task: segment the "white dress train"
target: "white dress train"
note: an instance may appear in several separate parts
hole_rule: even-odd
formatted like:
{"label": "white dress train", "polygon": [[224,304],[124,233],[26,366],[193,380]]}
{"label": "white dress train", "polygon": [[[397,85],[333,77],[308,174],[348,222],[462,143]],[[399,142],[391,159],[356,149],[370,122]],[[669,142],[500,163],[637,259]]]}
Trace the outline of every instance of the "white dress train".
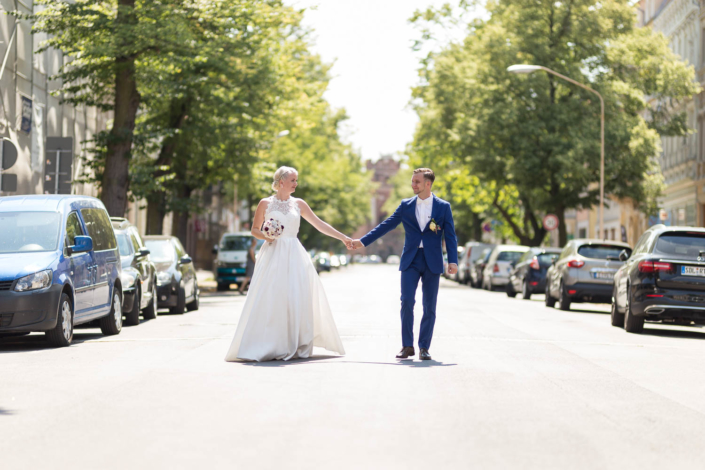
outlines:
{"label": "white dress train", "polygon": [[291,197],[283,202],[272,195],[265,213],[265,220],[276,219],[284,226],[283,235],[272,243],[266,242],[259,252],[246,301],[232,343],[225,357],[225,361],[254,361],[285,360],[311,357],[314,345],[340,355],[345,354],[322,284],[309,255],[297,238],[300,225],[300,210],[295,198]]}

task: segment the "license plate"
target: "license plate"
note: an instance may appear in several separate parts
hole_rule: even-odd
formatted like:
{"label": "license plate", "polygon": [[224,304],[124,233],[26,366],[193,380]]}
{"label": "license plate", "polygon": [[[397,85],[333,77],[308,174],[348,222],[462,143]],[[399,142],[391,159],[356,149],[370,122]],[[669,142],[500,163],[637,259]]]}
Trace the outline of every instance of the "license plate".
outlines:
{"label": "license plate", "polygon": [[610,272],[593,272],[593,278],[596,279],[613,280],[614,276],[614,273]]}
{"label": "license plate", "polygon": [[701,276],[705,277],[705,267],[686,266],[682,266],[681,269],[681,274],[687,276]]}

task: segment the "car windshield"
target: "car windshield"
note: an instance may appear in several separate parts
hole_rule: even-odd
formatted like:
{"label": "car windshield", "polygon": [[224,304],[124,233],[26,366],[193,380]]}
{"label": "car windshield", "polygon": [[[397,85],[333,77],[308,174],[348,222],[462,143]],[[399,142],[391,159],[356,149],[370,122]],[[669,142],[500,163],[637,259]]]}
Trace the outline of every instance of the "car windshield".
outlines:
{"label": "car windshield", "polygon": [[153,262],[173,262],[175,253],[173,246],[169,240],[145,240],[145,245],[150,251],[150,256]]}
{"label": "car windshield", "polygon": [[661,235],[658,239],[653,252],[676,258],[683,259],[695,259],[699,256],[701,251],[705,251],[705,233],[692,232],[690,233],[666,233]]}
{"label": "car windshield", "polygon": [[503,261],[514,262],[519,260],[524,253],[525,252],[507,251],[501,251],[497,257],[497,261]]}
{"label": "car windshield", "polygon": [[128,235],[124,233],[116,233],[117,242],[120,255],[124,257],[132,254],[132,245]]}
{"label": "car windshield", "polygon": [[540,266],[546,267],[551,265],[553,260],[558,258],[559,254],[557,253],[542,253],[537,256],[538,261]]}
{"label": "car windshield", "polygon": [[61,224],[61,215],[56,212],[1,212],[0,217],[0,253],[17,253],[41,251],[52,251],[57,249]]}
{"label": "car windshield", "polygon": [[584,257],[594,259],[601,259],[605,260],[610,258],[613,259],[619,259],[619,254],[622,250],[626,250],[629,255],[631,253],[631,249],[616,245],[602,244],[604,245],[584,245],[578,248],[578,254]]}
{"label": "car windshield", "polygon": [[486,249],[483,253],[482,257],[481,255],[482,261],[483,263],[487,263],[491,255],[492,251],[491,249]]}
{"label": "car windshield", "polygon": [[[249,250],[252,237],[248,236],[238,235],[240,236],[226,236],[222,241],[220,245],[220,251],[245,251]],[[262,246],[265,240],[258,240],[257,247],[258,248]]]}

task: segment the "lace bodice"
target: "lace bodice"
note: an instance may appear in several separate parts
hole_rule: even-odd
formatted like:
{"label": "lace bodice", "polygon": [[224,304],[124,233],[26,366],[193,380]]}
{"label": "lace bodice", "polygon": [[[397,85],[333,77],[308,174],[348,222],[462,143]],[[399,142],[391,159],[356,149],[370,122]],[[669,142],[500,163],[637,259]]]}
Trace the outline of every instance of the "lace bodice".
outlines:
{"label": "lace bodice", "polygon": [[277,219],[284,227],[282,238],[293,238],[297,237],[300,225],[300,210],[296,198],[292,197],[284,201],[279,200],[275,195],[268,198],[269,202],[265,214],[265,220],[272,218]]}

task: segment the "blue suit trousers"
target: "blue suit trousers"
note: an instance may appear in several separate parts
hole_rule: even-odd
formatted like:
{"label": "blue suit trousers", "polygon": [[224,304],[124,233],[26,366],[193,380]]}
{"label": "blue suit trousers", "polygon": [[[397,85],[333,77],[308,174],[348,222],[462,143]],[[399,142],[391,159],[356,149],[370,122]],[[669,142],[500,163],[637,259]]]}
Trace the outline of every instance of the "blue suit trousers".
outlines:
{"label": "blue suit trousers", "polygon": [[436,274],[430,271],[425,261],[424,250],[419,248],[410,266],[401,272],[401,305],[402,337],[403,347],[413,347],[414,338],[413,337],[414,313],[415,298],[419,280],[422,280],[422,293],[423,315],[420,328],[418,348],[430,349],[436,315],[436,308],[440,277],[440,274]]}

